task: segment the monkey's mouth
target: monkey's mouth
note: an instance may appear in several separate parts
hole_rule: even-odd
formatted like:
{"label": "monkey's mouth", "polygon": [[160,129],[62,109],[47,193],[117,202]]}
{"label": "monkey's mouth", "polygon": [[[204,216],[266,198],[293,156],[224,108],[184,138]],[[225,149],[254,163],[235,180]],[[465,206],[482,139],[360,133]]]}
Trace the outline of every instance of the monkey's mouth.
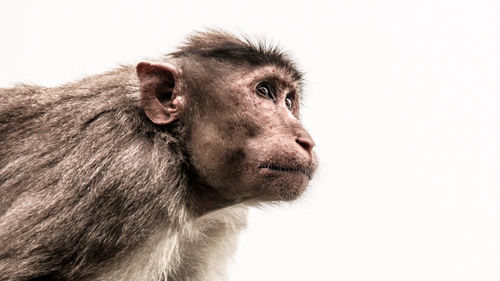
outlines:
{"label": "monkey's mouth", "polygon": [[297,167],[290,167],[273,164],[261,164],[257,167],[260,169],[265,169],[273,171],[280,172],[298,174],[302,174],[306,175],[311,181],[312,174],[310,170],[305,168],[296,166]]}

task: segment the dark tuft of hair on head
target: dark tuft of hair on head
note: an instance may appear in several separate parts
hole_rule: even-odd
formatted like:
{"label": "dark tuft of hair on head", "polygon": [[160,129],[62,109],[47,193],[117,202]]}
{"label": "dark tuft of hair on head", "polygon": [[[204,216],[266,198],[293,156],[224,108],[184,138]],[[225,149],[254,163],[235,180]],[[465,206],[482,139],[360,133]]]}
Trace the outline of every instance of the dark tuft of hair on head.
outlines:
{"label": "dark tuft of hair on head", "polygon": [[291,58],[278,47],[263,40],[255,41],[246,36],[239,37],[228,32],[210,29],[204,32],[197,32],[188,37],[184,45],[180,46],[176,51],[169,54],[175,58],[188,57],[192,56],[209,59],[213,59],[237,65],[246,65],[254,67],[269,65],[273,65],[281,68],[290,73],[293,78],[298,81],[303,81],[303,75]]}

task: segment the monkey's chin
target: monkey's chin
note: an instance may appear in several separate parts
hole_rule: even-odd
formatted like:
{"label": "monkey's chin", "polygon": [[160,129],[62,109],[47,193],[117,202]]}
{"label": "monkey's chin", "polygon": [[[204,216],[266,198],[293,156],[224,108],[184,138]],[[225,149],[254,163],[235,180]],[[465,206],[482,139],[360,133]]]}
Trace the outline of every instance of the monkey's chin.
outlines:
{"label": "monkey's chin", "polygon": [[297,199],[305,190],[310,180],[310,176],[306,173],[294,170],[281,170],[277,169],[261,168],[259,174],[265,178],[267,195],[263,200],[276,201],[289,201]]}

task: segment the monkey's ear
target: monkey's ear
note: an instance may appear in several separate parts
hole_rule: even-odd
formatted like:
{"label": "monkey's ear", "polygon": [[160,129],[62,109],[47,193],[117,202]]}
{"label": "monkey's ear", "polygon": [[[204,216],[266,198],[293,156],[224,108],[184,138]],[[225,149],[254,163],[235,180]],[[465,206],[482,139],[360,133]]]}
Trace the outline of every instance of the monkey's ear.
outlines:
{"label": "monkey's ear", "polygon": [[178,89],[179,70],[173,65],[164,63],[160,64],[156,64],[145,62],[141,62],[136,67],[136,69],[140,84],[141,102],[147,116],[154,123],[160,125],[166,125],[178,119],[181,110],[183,106],[183,100],[181,96],[179,96]]}

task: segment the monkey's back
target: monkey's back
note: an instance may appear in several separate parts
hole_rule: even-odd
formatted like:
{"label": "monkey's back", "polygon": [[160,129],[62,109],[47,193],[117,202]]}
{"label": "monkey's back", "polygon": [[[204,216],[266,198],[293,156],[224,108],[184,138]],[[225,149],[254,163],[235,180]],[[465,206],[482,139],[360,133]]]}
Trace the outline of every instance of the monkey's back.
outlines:
{"label": "monkey's back", "polygon": [[43,276],[52,280],[60,278],[79,279],[95,274],[103,265],[122,258],[148,238],[161,221],[165,225],[180,224],[182,217],[183,179],[175,174],[181,167],[182,158],[177,151],[158,138],[150,138],[148,132],[154,128],[143,126],[144,114],[140,111],[139,98],[134,80],[130,78],[133,68],[124,67],[109,73],[88,77],[78,82],[54,88],[22,85],[9,89],[0,89],[0,246],[0,280],[23,280]]}

